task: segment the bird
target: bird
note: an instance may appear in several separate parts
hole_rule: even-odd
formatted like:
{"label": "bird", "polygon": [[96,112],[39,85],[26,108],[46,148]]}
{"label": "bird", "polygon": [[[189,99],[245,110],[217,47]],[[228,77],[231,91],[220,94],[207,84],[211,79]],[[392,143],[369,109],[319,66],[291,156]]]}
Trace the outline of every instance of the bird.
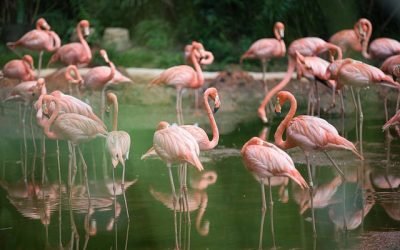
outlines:
{"label": "bird", "polygon": [[199,171],[205,170],[199,159],[199,152],[200,152],[198,144],[191,134],[190,134],[185,130],[175,125],[170,126],[166,121],[160,121],[153,138],[153,146],[156,152],[159,156],[167,165],[173,197],[174,218],[175,240],[176,246],[179,246],[177,235],[176,208],[176,203],[177,199],[173,177],[171,169],[173,163],[188,163],[193,166]]}
{"label": "bird", "polygon": [[[396,126],[396,130],[399,124],[400,126],[400,110],[398,110],[394,116],[393,116],[388,120],[386,122],[383,126],[382,128],[384,131],[388,129],[393,126]],[[399,130],[398,133],[400,136]]]}
{"label": "bird", "polygon": [[241,153],[243,161],[246,168],[255,178],[261,185],[262,201],[262,216],[260,228],[260,234],[259,249],[262,249],[262,243],[263,227],[266,209],[265,190],[265,180],[268,180],[269,190],[270,206],[271,230],[274,236],[273,217],[273,206],[271,182],[271,177],[283,176],[288,177],[298,184],[303,189],[308,189],[308,185],[296,168],[290,156],[285,152],[273,144],[265,141],[257,137],[253,137],[242,146]]}
{"label": "bird", "polygon": [[[327,151],[334,149],[344,149],[349,150],[355,154],[359,159],[364,160],[363,156],[359,153],[353,143],[338,134],[337,129],[325,120],[314,116],[302,115],[294,117],[297,109],[297,102],[293,94],[287,91],[280,91],[277,95],[277,100],[275,108],[275,112],[281,113],[281,107],[286,101],[290,101],[290,109],[288,113],[279,125],[274,136],[275,144],[282,149],[288,149],[296,147],[300,147],[304,152],[306,160],[309,179],[310,197],[313,197],[313,182],[311,172],[309,157],[310,153],[314,151],[323,151],[341,176],[344,178],[344,174]],[[314,208],[312,198],[311,200],[313,222],[313,232],[316,233],[315,226]],[[284,142],[282,136],[286,129],[286,139]]]}
{"label": "bird", "polygon": [[316,37],[305,37],[296,40],[291,43],[288,49],[288,67],[284,77],[273,89],[266,94],[262,102],[258,108],[258,115],[264,123],[268,123],[268,121],[265,108],[273,96],[286,86],[289,82],[293,74],[296,67],[296,51],[304,56],[314,56],[324,52],[329,51],[332,57],[332,51],[336,51],[337,56],[338,60],[342,58],[342,53],[341,49],[337,46],[333,44],[327,42],[320,38]]}
{"label": "bird", "polygon": [[389,57],[400,53],[400,42],[394,39],[383,37],[374,39],[373,41],[369,43],[371,37],[372,31],[372,25],[369,20],[365,19],[364,22],[360,28],[361,33],[362,37],[362,54],[364,58],[369,59],[373,59],[378,61],[382,61]]}
{"label": "bird", "polygon": [[[77,65],[68,65],[65,71],[64,75],[66,80],[67,80],[69,93],[72,94],[72,87],[70,86],[74,85],[77,93],[78,97],[81,97],[80,89],[83,85],[84,81],[76,66]],[[73,72],[73,74],[70,73]]]}
{"label": "bird", "polygon": [[20,82],[25,81],[32,81],[35,79],[34,64],[32,56],[31,56],[27,54],[20,59],[15,59],[11,60],[4,65],[1,73],[1,77],[3,77],[13,79],[18,79]]}
{"label": "bird", "polygon": [[15,42],[10,42],[6,44],[10,49],[14,49],[18,47],[22,47],[31,50],[36,51],[40,51],[39,57],[38,68],[38,77],[40,77],[41,68],[43,51],[49,52],[53,52],[60,48],[61,44],[61,41],[58,35],[53,31],[52,31],[50,26],[44,18],[39,18],[36,23],[36,29],[30,31],[23,35],[20,39]]}
{"label": "bird", "polygon": [[91,61],[92,57],[92,53],[90,48],[87,42],[84,37],[88,36],[90,33],[90,24],[88,20],[82,20],[76,25],[76,30],[79,42],[75,42],[63,45],[53,54],[49,61],[48,65],[53,63],[59,61],[65,65],[69,65],[84,66],[88,65]]}
{"label": "bird", "polygon": [[[366,87],[376,85],[380,85],[395,88],[399,91],[400,89],[400,84],[396,82],[389,76],[384,74],[380,69],[360,61],[355,60],[348,58],[344,59],[335,61],[330,64],[327,69],[325,79],[331,79],[336,80],[339,89],[340,88],[345,85],[349,85],[352,92],[353,99],[356,110],[356,124],[358,123],[357,119],[359,119],[359,125],[356,126],[357,130],[357,136],[360,141],[360,150],[362,155],[363,153],[362,141],[363,121],[363,115],[360,97],[360,89]],[[356,87],[357,97],[357,102],[355,99],[354,94],[353,87]]]}
{"label": "bird", "polygon": [[129,158],[129,154],[131,143],[131,139],[129,134],[125,131],[117,130],[118,118],[118,103],[117,96],[113,93],[109,92],[107,95],[107,100],[109,105],[113,105],[113,120],[112,131],[109,132],[106,138],[106,147],[110,155],[112,161],[113,169],[113,181],[115,181],[114,176],[114,169],[117,167],[118,163],[121,163],[123,169],[122,178],[121,189],[123,194],[127,215],[129,221],[129,213],[125,193],[124,183],[125,177],[125,161]]}
{"label": "bird", "polygon": [[244,59],[253,58],[259,59],[261,61],[262,69],[262,81],[264,85],[265,92],[268,93],[268,88],[265,81],[265,75],[266,71],[267,63],[270,59],[275,58],[284,57],[286,53],[286,48],[284,40],[283,41],[284,35],[284,30],[285,28],[283,22],[275,22],[273,30],[275,38],[263,38],[258,40],[254,42],[246,52],[241,56],[240,61],[241,65]]}
{"label": "bird", "polygon": [[[297,77],[300,78],[304,76],[306,78],[310,81],[314,81],[314,86],[310,88],[310,92],[308,98],[308,114],[313,115],[314,111],[314,104],[311,104],[312,96],[317,99],[317,112],[319,117],[320,111],[320,101],[317,82],[319,82],[323,84],[327,87],[332,90],[332,100],[331,105],[328,110],[335,107],[336,105],[335,95],[337,91],[339,91],[339,95],[342,101],[341,104],[343,104],[343,96],[341,95],[341,91],[336,88],[336,82],[333,80],[325,79],[326,70],[330,63],[327,61],[317,56],[305,56],[301,55],[297,50],[296,52],[296,59]],[[344,107],[341,106],[342,112]]]}
{"label": "bird", "polygon": [[[77,147],[84,169],[85,179],[87,188],[88,198],[90,201],[90,196],[87,173],[87,166],[78,144],[92,140],[97,137],[106,137],[108,133],[105,127],[100,123],[88,117],[74,113],[60,113],[61,108],[60,103],[60,98],[50,95],[46,95],[42,98],[44,111],[47,107],[47,101],[55,102],[55,109],[48,120],[46,122],[44,126],[44,133],[49,139],[62,140],[67,140],[72,144],[72,148],[70,148],[70,154],[72,150],[74,166],[76,170],[75,147]],[[70,189],[74,183],[70,177],[68,181]]]}
{"label": "bird", "polygon": [[351,50],[359,52],[363,51],[362,50],[362,43],[364,39],[365,33],[364,29],[369,22],[370,21],[364,18],[361,18],[354,24],[353,29],[347,29],[341,30],[332,35],[329,39],[329,42],[336,45],[340,47],[344,55],[345,54]]}
{"label": "bird", "polygon": [[[208,116],[212,131],[213,137],[212,135],[212,140],[209,140],[207,133],[201,128],[195,125],[180,125],[179,127],[185,130],[191,134],[195,139],[199,146],[200,151],[205,151],[213,149],[218,144],[219,138],[219,133],[218,129],[213,113],[216,113],[220,107],[220,103],[221,104],[217,89],[212,86],[205,91],[203,95],[204,99],[204,106]],[[145,159],[156,154],[154,149],[152,146],[140,159]],[[208,101],[208,97],[209,98],[214,101],[214,110],[212,110]]]}
{"label": "bird", "polygon": [[192,42],[192,54],[191,58],[195,69],[187,65],[180,65],[169,68],[164,71],[157,77],[151,81],[150,85],[159,85],[163,84],[175,87],[177,92],[176,103],[176,107],[178,123],[179,125],[183,124],[182,109],[182,92],[184,88],[188,88],[197,89],[204,85],[204,78],[202,70],[200,66],[203,62],[203,58],[205,57],[203,46],[196,42]]}

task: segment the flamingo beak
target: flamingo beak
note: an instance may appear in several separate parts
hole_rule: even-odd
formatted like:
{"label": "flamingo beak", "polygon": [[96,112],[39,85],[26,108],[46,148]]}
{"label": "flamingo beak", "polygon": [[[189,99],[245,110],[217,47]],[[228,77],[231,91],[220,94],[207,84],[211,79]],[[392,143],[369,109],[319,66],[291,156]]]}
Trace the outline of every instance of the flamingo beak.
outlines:
{"label": "flamingo beak", "polygon": [[275,112],[276,114],[280,114],[281,112],[281,106],[279,102],[279,98],[277,98],[277,102],[275,106]]}
{"label": "flamingo beak", "polygon": [[284,30],[281,29],[279,32],[282,39],[284,38]]}
{"label": "flamingo beak", "polygon": [[215,104],[213,112],[214,114],[219,110],[220,106],[220,100],[218,94],[215,98]]}
{"label": "flamingo beak", "polygon": [[89,36],[90,35],[90,31],[89,27],[84,27],[83,31],[85,32],[83,32],[85,37]]}

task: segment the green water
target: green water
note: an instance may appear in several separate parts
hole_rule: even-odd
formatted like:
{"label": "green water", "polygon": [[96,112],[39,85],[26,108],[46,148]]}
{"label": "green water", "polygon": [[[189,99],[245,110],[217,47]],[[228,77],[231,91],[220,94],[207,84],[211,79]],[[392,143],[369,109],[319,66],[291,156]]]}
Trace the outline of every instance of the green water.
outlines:
{"label": "green water", "polygon": [[[0,191],[0,249],[56,249],[60,247],[75,249],[169,249],[175,248],[174,214],[171,208],[171,192],[167,169],[162,161],[156,159],[140,160],[141,155],[152,145],[152,138],[156,124],[161,120],[175,121],[174,104],[153,106],[121,101],[120,107],[120,129],[126,130],[132,138],[131,154],[126,166],[126,195],[130,218],[128,223],[123,197],[119,191],[115,203],[113,198],[111,165],[109,159],[103,164],[104,141],[97,139],[82,147],[89,170],[91,205],[89,209],[80,160],[71,201],[67,196],[68,150],[66,142],[60,142],[61,187],[59,183],[55,141],[46,141],[45,174],[43,178],[40,131],[35,127],[37,153],[35,154],[30,132],[27,125],[27,174],[25,183],[22,165],[25,158],[21,127],[14,105],[6,106],[5,113],[1,118],[0,170],[2,183]],[[267,208],[262,239],[264,249],[276,248],[287,249],[395,249],[400,247],[398,232],[400,228],[400,196],[397,189],[400,183],[399,154],[400,142],[396,139],[392,141],[389,162],[386,139],[380,128],[383,123],[382,105],[376,102],[365,107],[364,146],[365,162],[357,161],[350,152],[334,151],[332,155],[346,174],[346,182],[337,181],[337,175],[323,154],[315,154],[311,159],[316,166],[313,171],[317,193],[321,195],[318,201],[315,195],[315,207],[317,238],[313,238],[310,208],[300,214],[301,206],[307,204],[307,192],[303,192],[291,182],[272,187],[273,204],[274,235],[271,230],[270,207]],[[244,167],[240,155],[241,146],[250,138],[258,135],[263,128],[255,114],[255,106],[237,110],[221,108],[216,117],[221,133],[219,144],[215,150],[201,154],[205,170],[202,174],[189,167],[188,174],[188,192],[191,224],[188,224],[184,213],[177,212],[178,236],[182,249],[258,249],[261,214],[261,195],[260,186]],[[192,108],[187,108],[184,115],[188,123],[201,121],[200,126],[210,131],[205,114],[193,115]],[[306,178],[307,174],[304,157],[299,149],[288,150],[302,175]],[[345,136],[355,142],[354,115],[350,108],[345,121]],[[335,114],[323,117],[333,124],[340,124],[340,115]],[[270,127],[270,141],[281,118],[275,117]],[[120,183],[122,171],[119,165],[115,171],[117,183]],[[173,168],[175,180],[177,186],[177,168]],[[224,96],[228,103],[229,94]],[[192,102],[186,98],[183,102]],[[117,211],[114,217],[114,205]]]}

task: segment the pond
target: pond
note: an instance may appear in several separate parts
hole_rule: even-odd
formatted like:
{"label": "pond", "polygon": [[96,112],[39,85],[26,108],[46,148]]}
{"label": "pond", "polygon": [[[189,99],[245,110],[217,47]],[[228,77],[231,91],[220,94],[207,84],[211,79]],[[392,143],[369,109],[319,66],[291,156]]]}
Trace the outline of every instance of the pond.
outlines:
{"label": "pond", "polygon": [[[174,249],[176,237],[182,249],[258,249],[260,240],[264,249],[394,249],[400,247],[400,196],[398,192],[400,180],[399,160],[400,144],[397,137],[390,142],[380,128],[384,124],[383,105],[375,89],[363,90],[364,110],[364,161],[357,160],[351,152],[335,150],[331,154],[346,175],[343,182],[323,153],[317,153],[312,156],[315,189],[314,200],[317,237],[313,236],[308,192],[285,178],[277,178],[272,181],[273,216],[271,221],[270,207],[267,206],[263,232],[260,239],[261,211],[261,193],[259,184],[244,167],[240,153],[241,146],[253,136],[257,136],[266,128],[269,142],[273,140],[273,134],[282,117],[274,117],[273,122],[264,128],[256,113],[257,106],[262,96],[256,88],[249,92],[220,87],[222,107],[215,116],[221,134],[218,146],[214,150],[200,153],[205,170],[200,173],[192,167],[188,168],[188,198],[190,222],[185,211],[176,213],[177,232],[175,229],[171,190],[166,165],[157,158],[141,160],[141,156],[152,146],[152,139],[157,123],[162,120],[176,122],[174,89],[157,88],[149,89],[142,84],[136,84],[123,90],[116,90],[120,100],[119,128],[129,133],[132,139],[130,157],[126,164],[126,176],[125,180],[127,212],[120,186],[122,173],[121,165],[115,169],[116,199],[114,199],[111,162],[104,149],[104,140],[100,138],[85,144],[81,147],[88,166],[88,175],[91,198],[89,203],[80,159],[76,179],[69,196],[67,183],[68,175],[68,148],[66,142],[59,141],[60,152],[61,180],[59,178],[55,140],[45,140],[46,154],[42,155],[42,131],[34,124],[33,128],[35,146],[32,139],[29,114],[23,130],[19,117],[17,104],[6,104],[1,119],[0,168],[1,185],[0,194],[0,249],[50,249],[59,248],[82,249]],[[197,123],[212,136],[204,111],[194,111],[192,95],[187,90],[183,103],[187,104],[183,113],[187,124]],[[347,96],[344,136],[352,141],[356,141],[353,108]],[[307,181],[307,173],[304,156],[300,149],[290,149],[289,153],[293,159],[297,168]],[[288,87],[301,99],[298,114],[305,112],[306,84],[301,87]],[[321,116],[339,128],[341,123],[340,114],[336,111]],[[177,186],[177,168],[173,168],[174,179]],[[95,105],[96,94],[87,98]],[[250,100],[241,100],[239,95],[246,95]],[[26,135],[26,151],[23,137],[24,131]],[[288,111],[284,106],[283,113]]]}

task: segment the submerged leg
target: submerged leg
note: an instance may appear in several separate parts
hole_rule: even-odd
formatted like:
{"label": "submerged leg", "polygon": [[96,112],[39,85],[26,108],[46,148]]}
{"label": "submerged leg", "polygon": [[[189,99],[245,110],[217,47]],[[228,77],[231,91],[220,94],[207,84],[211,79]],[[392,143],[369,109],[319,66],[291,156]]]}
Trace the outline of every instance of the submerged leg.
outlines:
{"label": "submerged leg", "polygon": [[121,188],[124,200],[125,206],[128,222],[128,224],[130,220],[128,207],[126,197],[124,184],[125,178],[125,163],[122,163],[123,171],[122,175],[122,179]]}
{"label": "submerged leg", "polygon": [[309,157],[306,153],[306,158],[308,174],[309,178],[309,190],[310,200],[312,215],[312,224],[313,232],[314,236],[316,236],[316,232],[315,217],[314,209],[313,198],[313,188],[314,188],[313,184],[313,180],[311,171],[311,167],[309,159]]}
{"label": "submerged leg", "polygon": [[84,175],[87,191],[89,206],[90,208],[91,203],[91,199],[89,187],[88,175],[87,173],[88,169],[85,161],[79,146],[77,146],[78,148],[78,152],[80,156],[83,166],[84,170]]}
{"label": "submerged leg", "polygon": [[360,97],[360,89],[357,89],[358,108],[359,110],[359,118],[360,126],[359,130],[360,136],[359,135],[360,141],[360,153],[363,157],[363,114],[361,102]]}
{"label": "submerged leg", "polygon": [[263,179],[260,181],[261,187],[262,200],[261,215],[260,227],[259,242],[259,249],[262,249],[263,233],[264,223],[265,219],[266,207],[265,190],[265,185],[264,187]]}
{"label": "submerged leg", "polygon": [[179,249],[178,235],[177,226],[176,206],[177,199],[175,187],[173,177],[171,168],[171,164],[168,164],[167,167],[168,167],[170,182],[172,191],[173,199],[174,217],[174,222],[175,240],[176,248]]}
{"label": "submerged leg", "polygon": [[275,238],[274,224],[273,209],[272,189],[271,184],[271,179],[272,178],[268,177],[269,191],[270,203],[270,215],[271,229],[273,245],[273,248],[276,249]]}

